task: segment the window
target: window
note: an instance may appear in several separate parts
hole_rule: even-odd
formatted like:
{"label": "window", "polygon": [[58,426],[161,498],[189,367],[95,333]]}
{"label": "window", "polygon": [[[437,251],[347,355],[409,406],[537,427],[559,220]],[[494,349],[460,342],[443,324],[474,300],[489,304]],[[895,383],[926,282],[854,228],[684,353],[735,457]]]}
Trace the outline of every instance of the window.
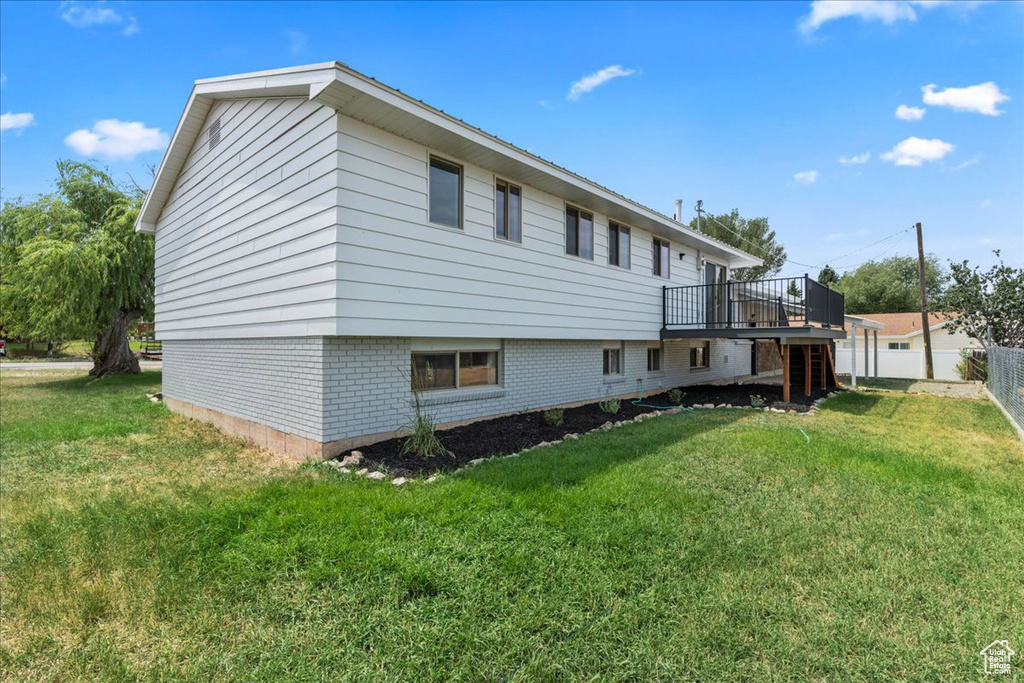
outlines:
{"label": "window", "polygon": [[495,184],[495,223],[496,237],[516,242],[521,242],[521,188],[499,180]]}
{"label": "window", "polygon": [[412,353],[412,387],[425,391],[437,389],[448,389],[492,385],[498,384],[498,351],[457,351],[455,352]]}
{"label": "window", "polygon": [[593,259],[593,214],[571,207],[566,207],[566,254],[588,259]]}
{"label": "window", "polygon": [[622,344],[618,342],[607,342],[603,350],[603,374],[607,376],[612,375],[622,375]]}
{"label": "window", "polygon": [[653,274],[661,277],[670,278],[670,250],[669,243],[658,238],[653,238]]}
{"label": "window", "polygon": [[621,267],[626,269],[630,269],[630,229],[610,220],[609,225],[609,264]]}
{"label": "window", "polygon": [[662,371],[662,362],[663,350],[661,345],[649,347],[647,350],[647,371],[653,373]]}
{"label": "window", "polygon": [[909,350],[910,346],[909,342],[888,342],[888,350]]}
{"label": "window", "polygon": [[710,342],[695,342],[690,348],[690,365],[691,369],[698,368],[705,368],[709,367],[710,346]]}
{"label": "window", "polygon": [[462,228],[462,168],[456,165],[431,156],[429,172],[429,221],[435,223],[455,228]]}

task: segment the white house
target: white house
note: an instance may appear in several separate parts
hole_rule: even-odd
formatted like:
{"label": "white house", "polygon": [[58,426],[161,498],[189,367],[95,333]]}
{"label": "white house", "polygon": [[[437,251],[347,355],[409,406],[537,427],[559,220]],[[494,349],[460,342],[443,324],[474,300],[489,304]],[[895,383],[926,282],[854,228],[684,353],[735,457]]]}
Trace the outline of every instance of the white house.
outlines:
{"label": "white house", "polygon": [[[323,457],[391,435],[411,422],[411,375],[424,384],[423,400],[441,424],[626,394],[692,383],[735,379],[752,374],[753,339],[775,338],[782,346],[815,344],[817,364],[827,361],[823,342],[843,336],[841,297],[808,279],[798,279],[807,309],[796,316],[762,295],[775,291],[769,280],[756,297],[734,292],[729,270],[761,263],[759,259],[473,127],[337,62],[197,81],[139,217],[136,229],[156,235],[156,336],[163,341],[164,397],[171,410],[207,420],[271,448],[303,456]],[[811,369],[812,348],[805,346],[806,368]]]}

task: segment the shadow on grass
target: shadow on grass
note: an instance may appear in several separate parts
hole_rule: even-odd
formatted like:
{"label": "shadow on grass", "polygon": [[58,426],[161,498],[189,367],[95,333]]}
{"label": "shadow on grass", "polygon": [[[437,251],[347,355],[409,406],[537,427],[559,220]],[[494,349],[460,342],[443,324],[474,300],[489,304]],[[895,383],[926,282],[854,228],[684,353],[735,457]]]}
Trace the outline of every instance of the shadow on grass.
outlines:
{"label": "shadow on grass", "polygon": [[663,416],[641,423],[628,424],[610,431],[584,435],[578,441],[566,442],[552,447],[534,450],[515,458],[496,458],[470,470],[463,470],[459,477],[514,492],[542,489],[568,488],[582,485],[589,479],[657,452],[681,440],[692,438],[702,433],[725,427],[737,421],[746,413],[733,410],[689,412],[671,416]]}
{"label": "shadow on grass", "polygon": [[144,370],[138,374],[120,374],[98,379],[89,376],[85,370],[79,375],[71,377],[66,376],[50,379],[45,375],[40,375],[38,381],[32,382],[31,386],[61,391],[69,393],[75,392],[82,393],[94,392],[102,390],[117,391],[126,388],[148,386],[162,381],[162,370]]}

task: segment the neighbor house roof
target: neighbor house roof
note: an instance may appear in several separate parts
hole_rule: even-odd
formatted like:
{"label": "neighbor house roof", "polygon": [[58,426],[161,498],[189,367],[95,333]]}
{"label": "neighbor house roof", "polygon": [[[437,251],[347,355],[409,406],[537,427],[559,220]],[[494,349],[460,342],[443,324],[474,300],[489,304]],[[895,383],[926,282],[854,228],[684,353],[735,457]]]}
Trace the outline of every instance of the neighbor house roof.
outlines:
{"label": "neighbor house roof", "polygon": [[[908,313],[893,313],[863,314],[863,317],[879,322],[884,326],[884,331],[879,336],[890,336],[909,337],[922,333],[921,312],[910,312]],[[954,316],[956,314],[928,313],[929,329],[933,329],[944,326],[949,320],[948,316]]]}
{"label": "neighbor house roof", "polygon": [[553,163],[487,133],[336,61],[196,81],[177,127],[138,218],[136,230],[152,233],[188,156],[203,127],[212,104],[215,100],[266,97],[304,97],[331,107],[345,115],[526,184],[571,202],[711,255],[727,259],[734,267],[761,266],[762,259],[689,227]]}

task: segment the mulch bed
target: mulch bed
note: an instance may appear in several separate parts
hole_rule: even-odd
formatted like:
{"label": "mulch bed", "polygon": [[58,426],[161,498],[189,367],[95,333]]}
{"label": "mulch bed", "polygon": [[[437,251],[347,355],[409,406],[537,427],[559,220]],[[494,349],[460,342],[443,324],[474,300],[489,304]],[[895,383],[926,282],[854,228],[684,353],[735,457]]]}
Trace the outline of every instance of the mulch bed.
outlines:
{"label": "mulch bed", "polygon": [[[603,412],[597,402],[564,410],[563,425],[551,426],[545,422],[542,411],[529,412],[482,420],[466,425],[438,432],[439,438],[452,455],[425,458],[400,452],[404,437],[390,439],[359,448],[363,456],[361,467],[384,471],[393,476],[411,476],[458,469],[473,460],[496,455],[515,453],[543,442],[557,441],[567,434],[583,434],[609,422],[630,420],[640,414],[652,412],[653,408],[633,406],[629,400],[621,400],[619,413],[613,415]],[[762,396],[770,406],[806,412],[815,400],[835,390],[815,388],[809,397],[794,388],[789,405],[782,403],[782,386],[764,384],[699,385],[680,388],[686,393],[681,406],[688,407],[707,404],[741,406],[749,406],[752,394]],[[658,406],[672,406],[667,392],[644,397],[643,403]]]}

